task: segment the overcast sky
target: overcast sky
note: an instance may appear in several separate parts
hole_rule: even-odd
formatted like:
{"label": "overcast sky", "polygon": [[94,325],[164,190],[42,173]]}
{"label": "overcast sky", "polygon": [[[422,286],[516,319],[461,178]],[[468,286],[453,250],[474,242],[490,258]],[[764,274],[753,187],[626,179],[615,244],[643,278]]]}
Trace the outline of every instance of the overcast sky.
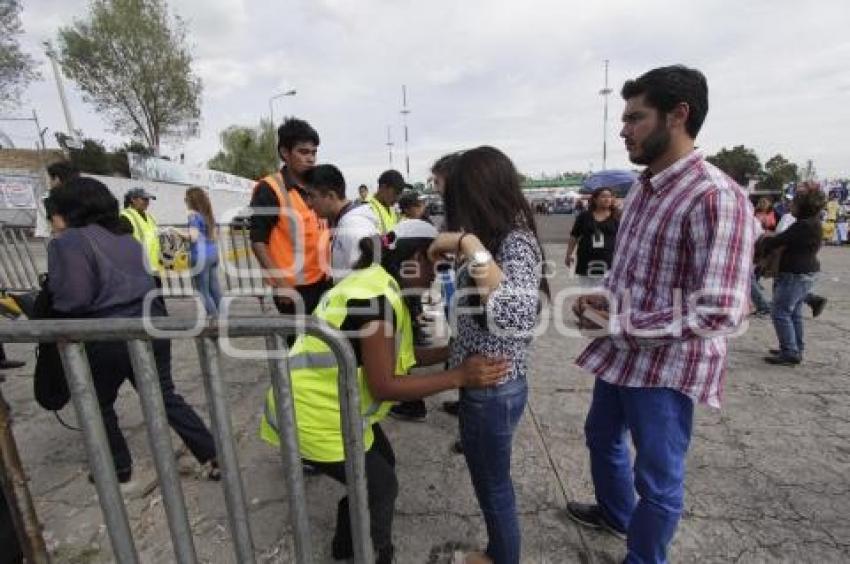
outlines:
{"label": "overcast sky", "polygon": [[[269,96],[294,87],[298,95],[275,101],[275,116],[294,115],[308,120],[321,133],[320,161],[338,164],[345,174],[351,194],[361,181],[373,186],[379,173],[388,167],[387,126],[392,128],[394,166],[405,172],[400,85],[408,85],[410,181],[425,180],[431,163],[444,152],[490,143],[504,150],[525,174],[602,168],[603,104],[601,95],[604,59],[610,59],[609,169],[629,166],[618,132],[623,103],[617,93],[624,80],[657,66],[680,62],[703,70],[709,82],[710,110],[698,142],[707,154],[739,143],[755,149],[763,162],[778,151],[798,164],[812,158],[820,176],[850,175],[850,0],[802,2],[789,0],[635,1],[570,2],[566,1],[422,0],[172,0],[169,8],[187,20],[197,71],[204,82],[201,135],[180,146],[166,145],[162,153],[174,156],[184,152],[188,163],[201,165],[219,149],[218,133],[230,124],[252,125],[269,113]],[[86,0],[25,0],[23,47],[42,61],[41,41],[55,38],[57,29],[86,14]],[[20,114],[35,107],[53,145],[53,131],[66,130],[50,67],[42,64],[43,80],[29,87]],[[72,82],[66,81],[73,118],[85,135],[116,146],[125,142],[83,99]],[[22,125],[3,125],[19,146],[32,146],[36,133]]]}

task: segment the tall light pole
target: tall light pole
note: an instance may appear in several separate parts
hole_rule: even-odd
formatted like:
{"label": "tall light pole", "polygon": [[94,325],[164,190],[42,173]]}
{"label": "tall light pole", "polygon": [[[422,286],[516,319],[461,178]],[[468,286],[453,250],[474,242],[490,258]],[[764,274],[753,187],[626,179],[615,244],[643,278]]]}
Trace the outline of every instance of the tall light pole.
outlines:
{"label": "tall light pole", "polygon": [[394,144],[391,138],[391,127],[389,124],[387,127],[387,139],[386,146],[388,147],[389,163],[390,168],[392,168],[392,148]]}
{"label": "tall light pole", "polygon": [[67,101],[65,91],[55,53],[51,45],[47,42],[44,43],[47,55],[50,60],[56,83],[59,96],[65,119],[69,137],[70,137],[75,148],[81,148],[82,144],[77,131],[75,130],[70,111]]}
{"label": "tall light pole", "polygon": [[273,114],[273,101],[279,98],[296,95],[296,89],[292,89],[285,92],[280,93],[273,96],[269,99],[270,120],[273,128],[275,124]]}
{"label": "tall light pole", "polygon": [[607,58],[604,62],[604,87],[598,93],[603,96],[604,100],[603,131],[603,145],[602,170],[607,170],[607,133],[608,111],[608,99],[612,91],[608,84],[608,75],[609,61]]}
{"label": "tall light pole", "polygon": [[403,106],[401,112],[403,120],[404,132],[404,147],[405,153],[406,175],[406,179],[409,180],[410,170],[409,164],[408,143],[409,139],[408,134],[407,115],[411,113],[407,106],[406,89],[406,85],[402,85]]}

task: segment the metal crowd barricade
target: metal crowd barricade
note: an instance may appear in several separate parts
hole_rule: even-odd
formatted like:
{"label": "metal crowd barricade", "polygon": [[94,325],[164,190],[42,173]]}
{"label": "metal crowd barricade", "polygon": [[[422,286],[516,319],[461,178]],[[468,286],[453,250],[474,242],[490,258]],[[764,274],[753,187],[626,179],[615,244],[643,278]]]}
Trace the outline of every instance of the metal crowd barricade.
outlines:
{"label": "metal crowd barricade", "polygon": [[[0,289],[7,292],[27,292],[39,289],[39,273],[46,271],[46,249],[43,242],[32,242],[29,236],[31,229],[27,227],[13,226],[0,224]],[[39,268],[40,261],[44,265]]]}
{"label": "metal crowd barricade", "polygon": [[[255,558],[244,491],[235,448],[224,384],[219,366],[219,337],[265,337],[276,410],[297,562],[308,563],[312,561],[312,548],[286,352],[285,335],[303,331],[326,342],[336,358],[339,368],[339,388],[347,481],[356,563],[363,564],[374,562],[370,538],[363,431],[355,356],[349,342],[337,329],[313,317],[233,318],[221,321],[209,320],[199,327],[196,320],[172,318],[65,320],[0,322],[0,342],[57,342],[79,423],[82,428],[91,469],[116,561],[135,564],[139,562],[108,444],[84,346],[85,342],[123,340],[127,341],[177,563],[197,563],[193,539],[172,447],[147,323],[154,323],[157,330],[170,335],[185,335],[196,340],[225,496],[230,532],[237,563],[254,563]],[[22,544],[27,542],[27,531],[19,531]]]}
{"label": "metal crowd barricade", "polygon": [[[262,270],[251,248],[248,219],[244,217],[237,217],[228,224],[218,225],[218,240],[220,272],[224,295],[236,297],[256,297],[262,300],[271,297],[271,290],[263,281]],[[192,297],[195,292],[189,268],[176,268],[166,268],[162,270],[163,294],[167,297]],[[185,225],[179,226],[175,225],[178,229],[186,229]],[[163,228],[170,227],[162,224]]]}

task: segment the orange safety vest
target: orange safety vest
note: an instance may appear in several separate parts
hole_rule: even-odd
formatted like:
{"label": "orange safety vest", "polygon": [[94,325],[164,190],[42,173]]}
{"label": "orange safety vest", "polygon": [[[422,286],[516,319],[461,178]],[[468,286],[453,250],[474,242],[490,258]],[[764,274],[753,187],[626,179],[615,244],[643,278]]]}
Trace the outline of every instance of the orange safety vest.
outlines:
{"label": "orange safety vest", "polygon": [[325,279],[329,261],[329,249],[327,229],[323,228],[315,212],[308,207],[297,190],[287,190],[281,173],[276,173],[263,179],[276,194],[279,205],[279,214],[277,223],[271,232],[268,247],[270,257],[277,269],[276,274],[284,278],[287,283],[296,286],[309,285]]}

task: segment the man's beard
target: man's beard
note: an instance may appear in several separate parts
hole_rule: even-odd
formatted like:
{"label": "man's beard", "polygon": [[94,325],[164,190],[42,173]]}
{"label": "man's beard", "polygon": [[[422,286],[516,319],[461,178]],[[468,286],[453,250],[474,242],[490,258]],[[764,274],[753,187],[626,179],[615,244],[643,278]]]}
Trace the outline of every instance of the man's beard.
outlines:
{"label": "man's beard", "polygon": [[671,142],[671,135],[662,122],[653,132],[640,143],[640,153],[634,156],[630,156],[630,160],[634,163],[640,165],[649,165],[657,159],[667,151]]}

